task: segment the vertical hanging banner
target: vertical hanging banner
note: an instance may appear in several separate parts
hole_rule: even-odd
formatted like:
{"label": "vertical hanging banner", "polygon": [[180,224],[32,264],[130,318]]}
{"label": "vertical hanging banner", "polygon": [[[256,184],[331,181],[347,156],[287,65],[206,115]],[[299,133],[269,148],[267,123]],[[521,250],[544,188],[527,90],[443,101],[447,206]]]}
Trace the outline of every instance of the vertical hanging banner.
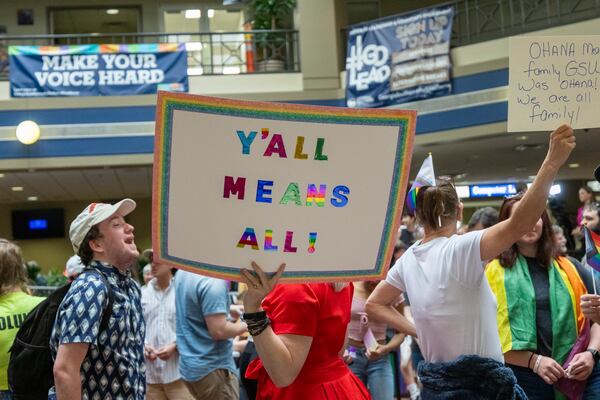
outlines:
{"label": "vertical hanging banner", "polygon": [[160,90],[188,92],[187,55],[184,44],[91,44],[89,45],[42,46],[9,46],[9,73],[11,97],[91,96],[152,94]]}
{"label": "vertical hanging banner", "polygon": [[153,247],[157,261],[190,271],[227,279],[239,280],[241,268],[249,268],[253,260],[272,273],[283,261],[287,265],[283,281],[342,281],[381,278],[389,266],[398,230],[407,183],[415,130],[416,112],[399,110],[366,110],[230,100],[159,91],[157,109],[153,190]]}
{"label": "vertical hanging banner", "polygon": [[382,107],[437,96],[448,95],[451,91],[450,73],[451,69],[450,50],[450,42],[454,10],[453,6],[447,6],[422,10],[414,13],[380,19],[352,26],[348,35],[346,67],[346,101],[348,107]]}
{"label": "vertical hanging banner", "polygon": [[579,129],[600,127],[600,114],[597,109],[600,104],[600,35],[587,35],[583,36],[527,36],[511,37],[509,42],[508,132],[527,131],[551,131],[562,123],[568,123],[574,128]]}

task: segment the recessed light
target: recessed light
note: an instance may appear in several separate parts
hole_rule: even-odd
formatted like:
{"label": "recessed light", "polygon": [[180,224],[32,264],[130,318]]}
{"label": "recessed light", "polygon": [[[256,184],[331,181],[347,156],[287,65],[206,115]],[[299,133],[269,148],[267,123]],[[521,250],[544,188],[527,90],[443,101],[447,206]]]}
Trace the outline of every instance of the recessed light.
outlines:
{"label": "recessed light", "polygon": [[23,191],[24,188],[21,186],[14,186],[10,189],[13,191],[18,192]]}
{"label": "recessed light", "polygon": [[3,178],[5,175],[6,174],[0,173],[0,178]]}
{"label": "recessed light", "polygon": [[536,176],[537,175],[531,175],[527,178],[530,180],[535,180]]}
{"label": "recessed light", "polygon": [[578,163],[572,163],[567,165],[569,166],[567,167],[572,168],[579,168],[580,166],[580,164]]}
{"label": "recessed light", "polygon": [[199,9],[189,9],[185,10],[185,18],[188,19],[199,19],[201,16],[201,10]]}
{"label": "recessed light", "polygon": [[528,139],[528,136],[524,135],[520,135],[522,136],[516,136],[515,139],[518,140],[523,141]]}
{"label": "recessed light", "polygon": [[117,9],[108,9],[107,8],[106,13],[110,15],[115,15],[119,14],[119,10]]}
{"label": "recessed light", "polygon": [[38,201],[38,197],[36,196],[30,196],[26,198],[28,199],[26,200],[31,201]]}

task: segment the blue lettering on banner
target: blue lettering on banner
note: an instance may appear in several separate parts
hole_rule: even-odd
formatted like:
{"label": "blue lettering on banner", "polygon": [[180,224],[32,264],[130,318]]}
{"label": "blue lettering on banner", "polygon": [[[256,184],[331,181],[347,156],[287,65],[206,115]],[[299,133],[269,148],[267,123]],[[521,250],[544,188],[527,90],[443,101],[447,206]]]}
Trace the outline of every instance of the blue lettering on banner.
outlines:
{"label": "blue lettering on banner", "polygon": [[139,45],[84,45],[62,46],[9,46],[9,54],[10,88],[12,97],[86,96],[151,94],[161,90],[188,92],[187,55],[184,44],[141,44]]}
{"label": "blue lettering on banner", "polygon": [[449,47],[454,9],[451,5],[446,7],[432,8],[409,14],[384,18],[355,26],[349,31],[346,64],[346,102],[348,107],[381,107],[436,96],[449,94],[451,90],[450,76],[451,64],[449,54]]}

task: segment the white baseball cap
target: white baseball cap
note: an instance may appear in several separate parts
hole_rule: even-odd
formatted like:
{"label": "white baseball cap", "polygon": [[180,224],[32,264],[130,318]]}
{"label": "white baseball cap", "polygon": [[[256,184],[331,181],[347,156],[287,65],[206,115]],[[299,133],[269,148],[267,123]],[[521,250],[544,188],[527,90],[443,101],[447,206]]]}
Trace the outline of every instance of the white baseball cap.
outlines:
{"label": "white baseball cap", "polygon": [[73,221],[70,226],[69,233],[70,239],[75,253],[78,253],[79,248],[85,237],[93,226],[109,218],[119,212],[121,216],[125,216],[133,211],[137,204],[131,199],[126,198],[114,204],[100,203],[93,203],[87,206]]}

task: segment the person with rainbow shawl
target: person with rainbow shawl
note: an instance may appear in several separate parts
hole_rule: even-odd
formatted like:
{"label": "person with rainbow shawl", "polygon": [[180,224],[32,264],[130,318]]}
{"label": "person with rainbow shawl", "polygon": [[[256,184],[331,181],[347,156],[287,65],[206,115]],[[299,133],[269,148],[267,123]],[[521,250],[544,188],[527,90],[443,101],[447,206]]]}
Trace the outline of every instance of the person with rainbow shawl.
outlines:
{"label": "person with rainbow shawl", "polygon": [[[544,210],[541,217],[531,231],[525,234],[512,246],[489,263],[486,268],[486,276],[497,299],[497,318],[499,334],[506,364],[513,370],[519,384],[531,400],[578,399],[600,399],[600,368],[596,363],[600,357],[600,325],[591,325],[582,312],[579,299],[594,287],[586,288],[581,277],[582,269],[577,260],[559,255],[550,218]],[[507,221],[521,205],[524,195],[521,193],[505,199],[500,210],[499,221]]]}
{"label": "person with rainbow shawl", "polygon": [[510,368],[505,367],[496,318],[497,303],[484,274],[484,263],[506,250],[535,226],[544,209],[551,186],[561,166],[565,163],[575,146],[576,141],[573,130],[567,125],[562,125],[550,134],[548,153],[533,183],[510,218],[486,229],[457,235],[457,221],[462,219],[462,205],[453,186],[449,183],[432,182],[421,187],[416,196],[416,218],[424,227],[424,238],[411,246],[389,271],[385,281],[380,283],[367,300],[365,308],[370,321],[384,322],[402,332],[404,319],[391,305],[401,293],[406,292],[410,297],[416,331],[425,360],[419,364],[418,371],[423,387],[421,394],[424,399],[521,399],[526,398]]}

